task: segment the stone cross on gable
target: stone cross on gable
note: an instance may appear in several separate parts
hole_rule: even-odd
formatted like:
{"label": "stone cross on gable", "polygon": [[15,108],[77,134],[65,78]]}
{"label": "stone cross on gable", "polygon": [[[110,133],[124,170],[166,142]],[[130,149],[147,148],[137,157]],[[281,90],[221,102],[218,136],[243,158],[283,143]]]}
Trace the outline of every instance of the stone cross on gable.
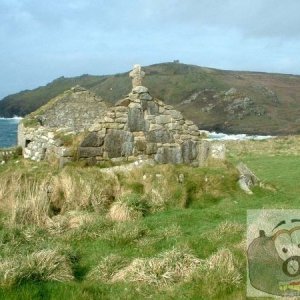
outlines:
{"label": "stone cross on gable", "polygon": [[132,85],[134,89],[137,86],[142,86],[142,79],[144,78],[145,74],[145,72],[141,70],[141,66],[139,64],[135,64],[132,71],[129,73],[129,77],[132,78]]}

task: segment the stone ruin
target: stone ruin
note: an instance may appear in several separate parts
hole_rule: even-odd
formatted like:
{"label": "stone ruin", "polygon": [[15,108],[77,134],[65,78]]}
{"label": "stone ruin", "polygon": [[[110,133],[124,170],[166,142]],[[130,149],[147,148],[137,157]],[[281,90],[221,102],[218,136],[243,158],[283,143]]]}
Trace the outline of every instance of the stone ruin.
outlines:
{"label": "stone ruin", "polygon": [[[50,105],[46,105],[33,114],[34,118],[39,121],[39,125],[34,127],[26,127],[22,123],[19,128],[19,143],[23,148],[24,157],[36,160],[41,160],[54,155],[63,166],[64,162],[75,159],[84,160],[90,164],[94,164],[108,160],[116,162],[151,159],[158,163],[187,164],[194,166],[204,166],[210,157],[220,159],[224,158],[225,149],[204,140],[201,136],[198,127],[191,121],[184,119],[183,115],[172,107],[159,100],[152,97],[147,88],[142,85],[142,80],[145,74],[139,65],[135,65],[133,70],[129,75],[132,79],[133,90],[124,98],[118,101],[113,107],[107,108],[101,99],[97,98],[94,94],[78,87],[64,93],[69,97],[60,96]],[[76,134],[84,130],[86,131],[75,148],[63,145],[57,133],[70,131]]]}
{"label": "stone ruin", "polygon": [[145,72],[141,70],[141,66],[137,64],[135,64],[132,71],[129,73],[129,77],[132,78],[132,84],[133,88],[137,87],[138,86],[142,86],[142,81],[145,76]]}
{"label": "stone ruin", "polygon": [[72,150],[65,146],[62,137],[73,136],[88,129],[93,123],[95,119],[102,116],[106,110],[107,106],[102,99],[91,92],[79,86],[74,87],[53,99],[33,113],[25,117],[20,123],[18,129],[18,145],[22,147],[24,158],[28,158],[32,160],[39,161],[53,156],[58,158],[63,157],[69,157],[73,156]]}
{"label": "stone ruin", "polygon": [[190,164],[194,166],[202,166],[210,155],[214,156],[215,153],[208,142],[203,140],[200,134],[198,127],[191,121],[185,120],[182,114],[171,106],[159,100],[152,97],[146,87],[142,86],[142,80],[145,74],[139,65],[135,65],[133,70],[129,75],[132,79],[133,90],[123,99],[118,101],[115,106],[108,109],[103,118],[97,120],[89,130],[90,132],[82,141],[78,149],[78,158],[87,160],[93,164],[103,160],[122,161],[132,161],[138,158],[143,159],[153,159],[156,163],[186,164]]}
{"label": "stone ruin", "polygon": [[196,163],[199,151],[198,148],[198,143],[201,139],[198,127],[191,122],[184,120],[182,114],[163,102],[152,98],[146,87],[140,86],[136,86],[129,95],[107,111],[103,118],[98,120],[89,130],[90,132],[81,143],[78,153],[79,158],[92,158],[99,161],[108,159],[129,160],[134,160],[135,157],[148,158],[152,158],[159,163],[172,163],[176,164],[185,163]]}

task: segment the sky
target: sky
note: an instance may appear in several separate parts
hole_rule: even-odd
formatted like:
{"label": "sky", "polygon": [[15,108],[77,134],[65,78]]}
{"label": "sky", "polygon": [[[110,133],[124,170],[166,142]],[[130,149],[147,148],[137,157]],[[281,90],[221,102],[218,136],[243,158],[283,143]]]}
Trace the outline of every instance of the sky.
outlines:
{"label": "sky", "polygon": [[178,60],[183,63],[222,69],[300,74],[300,0],[142,0],[52,0],[48,1],[34,0],[0,0],[0,99],[9,94],[44,85],[61,76],[70,77],[84,74],[103,75],[129,71],[133,64],[147,65]]}

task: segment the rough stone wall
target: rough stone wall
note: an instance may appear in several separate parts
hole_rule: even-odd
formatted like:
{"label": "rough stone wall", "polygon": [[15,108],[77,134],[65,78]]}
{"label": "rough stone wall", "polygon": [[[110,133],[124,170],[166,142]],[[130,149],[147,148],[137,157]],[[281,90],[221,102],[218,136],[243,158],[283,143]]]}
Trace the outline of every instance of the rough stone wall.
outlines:
{"label": "rough stone wall", "polygon": [[[67,147],[63,146],[63,142],[59,136],[66,136],[70,134],[77,134],[82,131],[87,130],[95,120],[103,115],[107,109],[105,103],[93,93],[83,88],[77,86],[55,98],[32,114],[28,116],[19,124],[18,131],[18,145],[23,148],[23,156],[32,160],[39,161],[52,156],[59,158],[70,159],[73,155],[73,151]],[[25,126],[28,121],[37,123],[33,126]]]}
{"label": "rough stone wall", "polygon": [[205,152],[208,156],[208,143],[203,143],[197,126],[191,121],[185,120],[180,112],[175,110],[172,106],[164,104],[162,101],[155,99],[148,93],[148,88],[141,86],[136,86],[126,98],[117,102],[115,107],[110,108],[106,113],[103,118],[97,120],[93,126],[89,129],[90,133],[83,140],[78,150],[78,158],[85,159],[95,162],[103,160],[133,160],[137,158],[153,158],[157,163],[190,164],[197,166],[201,165]]}
{"label": "rough stone wall", "polygon": [[24,126],[21,123],[18,130],[24,134],[24,138],[23,157],[36,161],[40,161],[53,156],[57,158],[67,158],[71,159],[73,155],[73,150],[68,147],[65,147],[60,139],[55,136],[59,134],[59,130],[54,131],[54,130],[41,126],[37,128],[26,128],[24,131],[19,129]]}
{"label": "rough stone wall", "polygon": [[42,113],[38,118],[43,126],[53,128],[64,128],[76,132],[80,132],[89,127],[93,124],[95,119],[103,114],[107,108],[102,99],[91,92],[79,86],[76,86],[52,100],[49,104],[45,106],[45,110],[41,109]]}
{"label": "rough stone wall", "polygon": [[[34,126],[28,126],[23,122],[19,123],[18,138],[18,143],[23,149],[23,157],[38,161],[53,158],[59,159],[61,165],[77,156],[80,160],[86,160],[91,164],[106,160],[119,161],[133,161],[139,159],[152,159],[158,163],[187,164],[195,166],[206,166],[209,157],[216,159],[224,159],[225,147],[218,145],[214,145],[202,139],[197,126],[191,121],[185,120],[179,111],[157,99],[153,99],[145,86],[136,86],[127,97],[117,102],[115,106],[107,109],[104,103],[92,93],[79,87],[75,87],[54,99],[24,120],[35,121]],[[81,141],[77,149],[72,146],[67,146],[63,139],[70,135],[71,142],[75,136],[80,137],[83,130],[89,131]]]}

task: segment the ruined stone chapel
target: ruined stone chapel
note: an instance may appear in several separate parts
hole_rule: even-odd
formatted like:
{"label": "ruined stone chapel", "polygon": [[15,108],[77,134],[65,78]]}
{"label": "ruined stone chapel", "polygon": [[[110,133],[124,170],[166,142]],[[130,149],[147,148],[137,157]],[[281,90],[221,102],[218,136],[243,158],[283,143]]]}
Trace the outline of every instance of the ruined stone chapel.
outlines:
{"label": "ruined stone chapel", "polygon": [[[185,120],[182,114],[171,106],[166,104],[162,101],[152,97],[147,87],[142,85],[142,81],[145,74],[141,69],[140,65],[135,65],[129,75],[132,79],[132,90],[125,98],[120,100],[113,106],[108,108],[102,100],[89,91],[79,87],[74,88],[55,99],[50,101],[51,105],[47,104],[37,111],[26,117],[19,127],[19,144],[23,149],[24,157],[35,160],[42,160],[53,156],[60,160],[67,161],[75,159],[88,161],[91,165],[106,160],[119,161],[133,161],[139,159],[153,159],[156,163],[187,164],[195,166],[202,166],[209,156],[214,156],[215,149],[201,137],[198,127],[191,121]],[[79,140],[75,147],[63,143],[62,135],[69,135],[78,136]],[[26,123],[33,124],[35,126],[26,126]]]}

